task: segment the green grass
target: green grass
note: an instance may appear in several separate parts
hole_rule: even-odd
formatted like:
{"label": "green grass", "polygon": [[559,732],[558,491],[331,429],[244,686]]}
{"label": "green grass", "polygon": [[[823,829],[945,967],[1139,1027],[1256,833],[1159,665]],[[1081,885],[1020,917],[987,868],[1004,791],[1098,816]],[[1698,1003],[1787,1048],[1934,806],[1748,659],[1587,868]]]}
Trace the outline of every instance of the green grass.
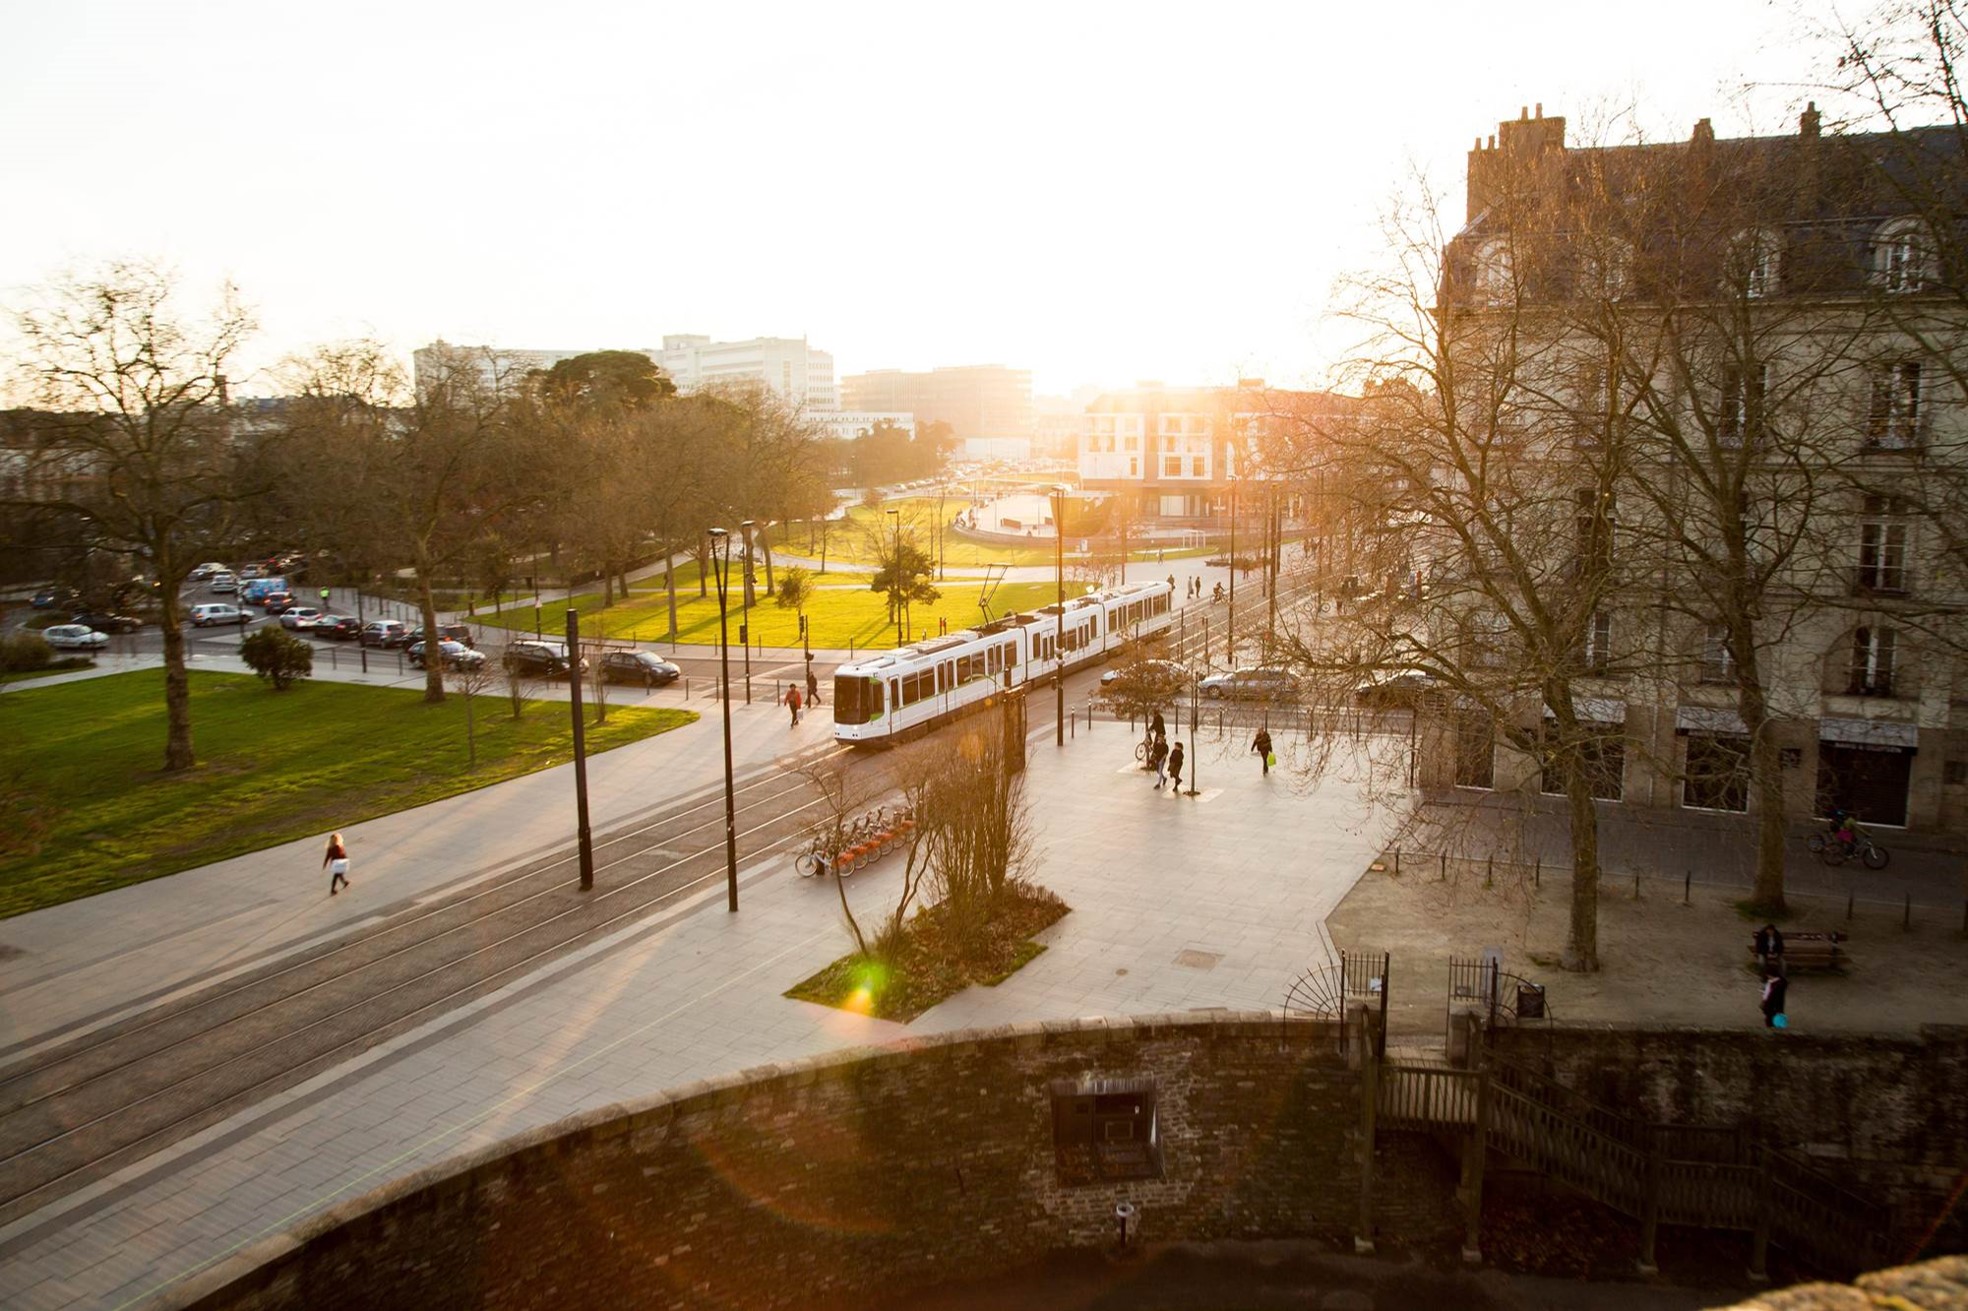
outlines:
{"label": "green grass", "polygon": [[[832,649],[893,646],[896,626],[889,620],[885,596],[869,590],[867,572],[831,572],[815,576],[817,592],[807,611],[811,646]],[[599,593],[580,594],[572,603],[582,617],[582,635],[652,641],[667,638],[668,600],[659,576],[635,587],[629,600],[602,610]],[[981,579],[951,579],[939,585],[942,594],[934,605],[914,605],[910,616],[917,634],[935,634],[940,617],[954,630],[980,622]],[[695,567],[678,571],[678,641],[683,644],[716,645],[720,632],[715,584],[700,599]],[[764,594],[762,567],[757,575],[757,602],[750,611],[752,641],[768,647],[798,648],[798,615]],[[1034,608],[1056,600],[1054,583],[1008,583],[998,586],[992,596],[992,615]],[[479,612],[473,623],[530,633],[535,621],[531,607],[495,615]],[[564,629],[565,602],[557,602],[542,611],[543,625],[550,634]],[[729,638],[736,645],[742,614],[734,575]]]}
{"label": "green grass", "polygon": [[58,657],[50,664],[40,669],[0,673],[0,683],[23,682],[93,667],[94,662],[89,656],[75,657]]}
{"label": "green grass", "polygon": [[[0,698],[0,734],[28,745],[0,775],[0,916],[9,916],[354,824],[571,760],[571,726],[562,702],[531,703],[516,722],[503,695],[476,697],[477,766],[468,768],[464,697],[455,693],[440,705],[425,705],[420,691],[304,681],[282,694],[251,676],[200,672],[191,675],[192,724],[199,766],[183,775],[161,773],[165,722],[161,674],[147,671],[11,692]],[[696,720],[689,711],[614,706],[603,724],[586,726],[587,749],[601,752]]]}

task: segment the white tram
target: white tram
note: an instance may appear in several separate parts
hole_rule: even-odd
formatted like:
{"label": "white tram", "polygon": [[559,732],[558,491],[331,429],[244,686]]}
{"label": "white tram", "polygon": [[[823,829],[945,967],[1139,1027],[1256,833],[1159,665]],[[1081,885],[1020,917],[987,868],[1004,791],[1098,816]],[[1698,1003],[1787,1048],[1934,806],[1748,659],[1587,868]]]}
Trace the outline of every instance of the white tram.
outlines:
{"label": "white tram", "polygon": [[847,743],[882,743],[910,736],[982,706],[999,692],[1108,659],[1130,641],[1160,636],[1172,625],[1172,587],[1166,579],[1107,589],[1065,601],[1063,610],[1056,604],[862,659],[835,672],[833,712],[836,738]]}

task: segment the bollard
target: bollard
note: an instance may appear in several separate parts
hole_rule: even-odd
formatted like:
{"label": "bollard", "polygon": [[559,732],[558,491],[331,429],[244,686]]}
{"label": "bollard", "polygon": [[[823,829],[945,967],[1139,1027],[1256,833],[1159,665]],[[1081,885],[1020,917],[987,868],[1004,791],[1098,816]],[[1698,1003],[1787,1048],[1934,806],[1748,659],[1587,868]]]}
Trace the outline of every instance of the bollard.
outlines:
{"label": "bollard", "polygon": [[1487,890],[1493,886],[1494,858],[1493,853],[1486,858],[1486,868],[1484,886]]}
{"label": "bollard", "polygon": [[1394,876],[1398,878],[1400,874],[1401,854],[1400,849],[1396,848],[1393,854],[1393,870]]}
{"label": "bollard", "polygon": [[1077,709],[1069,713],[1069,738],[1076,739],[1078,714]]}
{"label": "bollard", "polygon": [[1534,888],[1541,888],[1541,856],[1534,861]]}
{"label": "bollard", "polygon": [[1911,917],[1911,897],[1910,891],[1905,894],[1903,914],[1903,930],[1910,929]]}
{"label": "bollard", "polygon": [[1854,896],[1852,892],[1848,891],[1848,901],[1846,915],[1846,919],[1849,923],[1853,918],[1854,900]]}
{"label": "bollard", "polygon": [[1636,901],[1641,899],[1640,875],[1637,871],[1634,876],[1634,891],[1633,896]]}
{"label": "bollard", "polygon": [[1684,905],[1690,904],[1691,886],[1692,875],[1690,869],[1684,872]]}
{"label": "bollard", "polygon": [[1447,855],[1445,850],[1440,855],[1441,881],[1446,881],[1447,874],[1446,871]]}

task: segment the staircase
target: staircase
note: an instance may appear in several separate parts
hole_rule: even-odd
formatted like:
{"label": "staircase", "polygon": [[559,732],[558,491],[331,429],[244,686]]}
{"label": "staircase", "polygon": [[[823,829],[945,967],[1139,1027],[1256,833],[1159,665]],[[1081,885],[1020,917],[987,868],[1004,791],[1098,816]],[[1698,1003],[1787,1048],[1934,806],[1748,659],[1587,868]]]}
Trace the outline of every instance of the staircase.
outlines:
{"label": "staircase", "polygon": [[[1752,1267],[1761,1270],[1763,1245],[1772,1241],[1814,1264],[1841,1272],[1877,1266],[1887,1221],[1883,1210],[1793,1156],[1755,1145],[1740,1130],[1654,1126],[1620,1114],[1526,1068],[1492,1058],[1486,1068],[1470,1070],[1422,1059],[1383,1063],[1376,1081],[1376,1124],[1389,1129],[1464,1133],[1467,1151],[1485,1149],[1513,1158],[1644,1224],[1643,1263],[1651,1266],[1654,1232],[1661,1223],[1750,1232],[1756,1237]],[[1474,1176],[1480,1201],[1480,1168]]]}

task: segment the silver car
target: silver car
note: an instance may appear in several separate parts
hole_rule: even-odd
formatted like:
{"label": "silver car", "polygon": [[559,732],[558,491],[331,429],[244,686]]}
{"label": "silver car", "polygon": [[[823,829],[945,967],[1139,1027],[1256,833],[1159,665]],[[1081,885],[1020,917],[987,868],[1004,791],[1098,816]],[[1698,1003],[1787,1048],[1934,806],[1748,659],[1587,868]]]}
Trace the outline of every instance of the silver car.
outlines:
{"label": "silver car", "polygon": [[106,647],[109,643],[108,636],[85,625],[70,624],[53,626],[42,631],[42,636],[52,648],[69,650],[94,650]]}

